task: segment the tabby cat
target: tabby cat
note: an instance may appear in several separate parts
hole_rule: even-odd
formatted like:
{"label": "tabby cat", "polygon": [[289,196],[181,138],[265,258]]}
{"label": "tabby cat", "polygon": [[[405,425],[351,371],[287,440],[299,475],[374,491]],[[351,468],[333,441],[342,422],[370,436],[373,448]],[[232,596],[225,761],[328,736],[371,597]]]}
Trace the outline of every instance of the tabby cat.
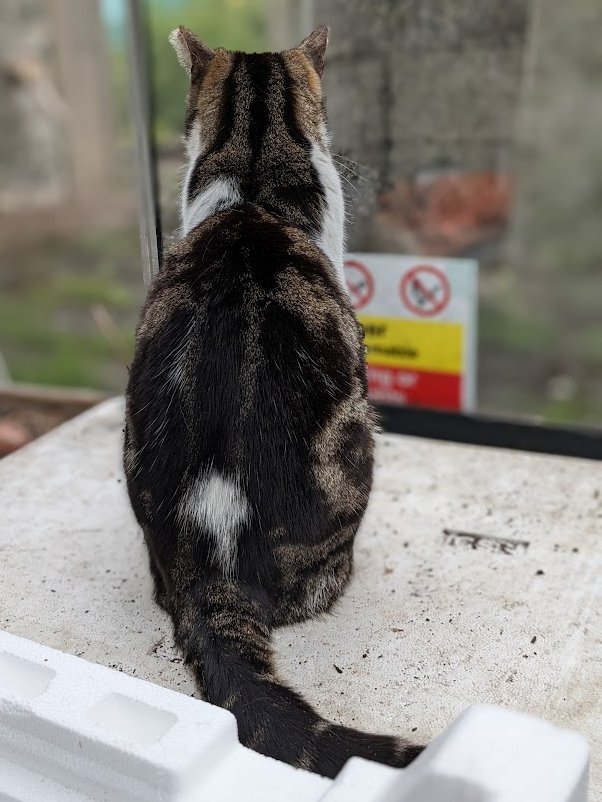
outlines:
{"label": "tabby cat", "polygon": [[394,737],[367,734],[329,722],[276,676],[270,638],[274,627],[304,620],[327,611],[344,589],[351,573],[353,540],[367,505],[373,473],[373,422],[367,399],[362,334],[346,293],[343,272],[344,213],[340,181],[330,156],[321,81],[328,31],[320,27],[298,47],[278,54],[249,54],[209,48],[183,26],[169,37],[190,79],[185,125],[185,142],[189,163],[182,194],[182,237],[168,252],[142,309],[127,392],[124,461],[131,503],[146,540],[158,601],[173,618],[175,638],[206,699],[234,713],[241,742],[261,753],[332,778],[353,755],[405,767],[421,748]]}

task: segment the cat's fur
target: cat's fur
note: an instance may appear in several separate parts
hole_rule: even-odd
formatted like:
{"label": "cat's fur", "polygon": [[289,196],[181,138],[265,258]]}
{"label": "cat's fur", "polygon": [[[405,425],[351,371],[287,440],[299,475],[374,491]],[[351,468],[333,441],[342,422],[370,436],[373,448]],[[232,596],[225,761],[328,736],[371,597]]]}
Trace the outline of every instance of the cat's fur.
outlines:
{"label": "cat's fur", "polygon": [[270,638],[273,627],[303,620],[328,610],[345,586],[351,573],[353,540],[364,513],[372,483],[373,423],[367,399],[362,335],[343,285],[343,205],[340,184],[329,154],[320,78],[328,31],[320,28],[298,48],[279,54],[246,54],[210,49],[182,27],[170,37],[190,78],[185,140],[190,162],[182,198],[183,237],[168,253],[142,310],[128,388],[124,459],[131,502],[146,539],[159,602],[173,617],[175,637],[206,699],[235,713],[241,742],[267,755],[333,777],[353,754],[404,767],[421,749],[400,739],[362,733],[327,721],[275,674]]}

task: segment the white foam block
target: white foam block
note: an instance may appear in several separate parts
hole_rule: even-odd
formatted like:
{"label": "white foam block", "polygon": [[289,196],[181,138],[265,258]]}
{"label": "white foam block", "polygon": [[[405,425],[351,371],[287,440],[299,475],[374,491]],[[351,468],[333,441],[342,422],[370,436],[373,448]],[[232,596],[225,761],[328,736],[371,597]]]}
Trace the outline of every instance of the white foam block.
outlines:
{"label": "white foam block", "polygon": [[512,802],[586,802],[589,765],[589,750],[585,739],[577,733],[561,729],[536,718],[490,705],[474,705],[461,714],[453,724],[445,730],[400,778],[395,781],[377,798],[376,802]]}
{"label": "white foam block", "polygon": [[144,800],[148,802],[181,799],[233,749],[239,749],[234,718],[229,712],[183,695],[2,632],[0,636],[0,755],[19,768],[96,799]]}
{"label": "white foam block", "polygon": [[[444,798],[450,802],[586,802],[589,765],[589,750],[585,739],[577,733],[561,729],[539,719],[489,705],[475,705],[464,712],[420,758],[420,768],[424,776],[412,778],[403,798],[417,802],[432,802]],[[385,795],[381,802],[393,802],[400,797]]]}
{"label": "white foam block", "polygon": [[277,802],[455,802],[587,802],[588,747],[581,735],[551,726],[537,719],[490,706],[475,706],[464,712],[407,770],[397,770],[353,758],[333,782],[257,754],[239,745],[233,714],[201,701],[0,631],[0,802],[82,802],[86,800],[133,802]]}

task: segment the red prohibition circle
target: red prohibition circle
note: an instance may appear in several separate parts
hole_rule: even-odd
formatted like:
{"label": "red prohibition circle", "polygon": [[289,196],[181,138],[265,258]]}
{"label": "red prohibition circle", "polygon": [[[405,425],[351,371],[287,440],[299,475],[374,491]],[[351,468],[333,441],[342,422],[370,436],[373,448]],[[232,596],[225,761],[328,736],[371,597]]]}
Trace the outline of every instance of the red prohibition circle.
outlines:
{"label": "red prohibition circle", "polygon": [[401,281],[400,292],[403,304],[414,314],[425,317],[435,316],[444,310],[448,305],[451,295],[450,283],[445,273],[431,265],[418,265],[406,273]]}
{"label": "red prohibition circle", "polygon": [[[358,310],[366,306],[373,298],[375,286],[373,277],[367,267],[357,260],[346,260],[344,264],[346,277],[347,286],[354,308]],[[356,271],[360,274],[352,277],[352,271]]]}

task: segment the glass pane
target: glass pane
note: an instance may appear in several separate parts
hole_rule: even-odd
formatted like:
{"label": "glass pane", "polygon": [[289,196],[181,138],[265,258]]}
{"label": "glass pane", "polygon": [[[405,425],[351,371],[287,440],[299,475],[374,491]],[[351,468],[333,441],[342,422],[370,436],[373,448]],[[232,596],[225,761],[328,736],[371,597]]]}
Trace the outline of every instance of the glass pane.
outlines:
{"label": "glass pane", "polygon": [[[178,229],[177,200],[183,157],[180,144],[186,81],[166,41],[169,30],[180,22],[200,33],[209,44],[251,50],[292,46],[316,24],[329,24],[331,36],[324,82],[333,144],[351,212],[348,247],[351,253],[407,255],[437,265],[440,258],[476,260],[479,265],[476,410],[539,422],[599,425],[602,418],[602,330],[600,321],[602,241],[597,232],[602,209],[602,152],[598,145],[602,108],[597,101],[597,87],[602,76],[599,37],[602,32],[602,10],[595,0],[548,3],[544,14],[542,0],[462,0],[392,3],[387,0],[204,0],[152,0],[151,9],[153,66],[164,232],[168,238]],[[428,273],[422,300],[428,306]],[[441,384],[441,399],[450,384]]]}
{"label": "glass pane", "polygon": [[478,357],[478,409],[483,412],[555,423],[600,424],[602,417],[602,239],[599,234],[602,211],[602,153],[599,142],[602,108],[598,100],[602,69],[602,6],[595,0],[578,0],[574,3],[511,0],[392,3],[381,0],[322,0],[314,3],[315,21],[331,25],[331,45],[325,80],[335,148],[343,155],[355,213],[349,246],[352,250],[478,259],[480,271]]}

